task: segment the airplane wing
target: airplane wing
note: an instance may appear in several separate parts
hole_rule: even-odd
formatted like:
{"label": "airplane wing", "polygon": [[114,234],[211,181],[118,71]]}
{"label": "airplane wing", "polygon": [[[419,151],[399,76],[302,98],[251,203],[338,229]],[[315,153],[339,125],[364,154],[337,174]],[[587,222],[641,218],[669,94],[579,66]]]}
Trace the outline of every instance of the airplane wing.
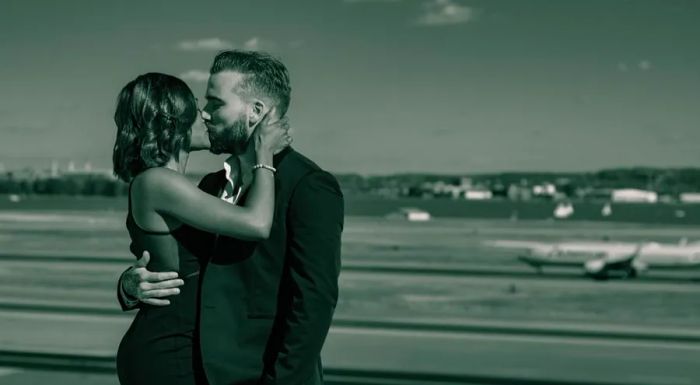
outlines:
{"label": "airplane wing", "polygon": [[538,248],[551,247],[554,245],[551,243],[540,242],[534,241],[529,241],[507,240],[495,240],[493,241],[484,241],[483,244],[487,246],[500,248],[517,249],[531,249]]}

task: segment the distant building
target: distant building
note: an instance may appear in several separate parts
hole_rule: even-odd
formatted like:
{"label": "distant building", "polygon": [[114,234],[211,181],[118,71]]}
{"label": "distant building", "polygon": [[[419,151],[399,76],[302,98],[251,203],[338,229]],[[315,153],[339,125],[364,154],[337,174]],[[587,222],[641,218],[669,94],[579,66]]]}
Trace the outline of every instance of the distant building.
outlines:
{"label": "distant building", "polygon": [[568,218],[574,214],[574,208],[571,202],[560,202],[556,207],[553,212],[553,217],[557,219],[564,219]]}
{"label": "distant building", "polygon": [[520,185],[512,184],[508,187],[507,194],[508,198],[512,200],[517,200],[526,201],[532,199],[532,190],[529,186],[525,185]]}
{"label": "distant building", "polygon": [[59,166],[58,161],[54,160],[53,160],[51,164],[50,173],[50,177],[55,178],[56,178],[60,175],[59,170]]}
{"label": "distant building", "polygon": [[688,192],[686,193],[680,193],[679,198],[680,202],[685,203],[700,203],[700,192]]}
{"label": "distant building", "polygon": [[407,220],[413,222],[422,222],[431,220],[431,216],[429,212],[426,211],[419,208],[409,207],[402,207],[397,212],[391,213],[386,217],[389,219],[402,219]]}
{"label": "distant building", "polygon": [[464,189],[472,188],[473,184],[472,178],[468,177],[463,177],[460,179],[460,183],[459,186]]}
{"label": "distant building", "polygon": [[427,182],[422,185],[423,190],[428,190],[430,194],[435,197],[450,197],[454,199],[459,198],[462,194],[462,190],[460,186],[448,183],[444,181],[438,181],[434,183]]}
{"label": "distant building", "polygon": [[546,197],[553,198],[557,192],[556,186],[551,183],[544,183],[542,184],[534,185],[532,189],[534,195],[540,197]]}
{"label": "distant building", "polygon": [[480,189],[469,189],[465,191],[464,192],[464,198],[468,200],[487,200],[492,199],[493,195],[493,194],[490,190]]}
{"label": "distant building", "polygon": [[615,202],[640,203],[658,203],[658,195],[656,192],[652,191],[636,189],[616,189],[612,191],[612,201]]}

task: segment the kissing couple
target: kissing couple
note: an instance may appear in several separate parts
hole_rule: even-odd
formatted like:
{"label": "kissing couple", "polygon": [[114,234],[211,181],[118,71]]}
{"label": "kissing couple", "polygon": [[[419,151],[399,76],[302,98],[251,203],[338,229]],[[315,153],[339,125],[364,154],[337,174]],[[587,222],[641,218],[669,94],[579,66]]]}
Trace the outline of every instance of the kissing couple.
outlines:
{"label": "kissing couple", "polygon": [[[147,73],[128,83],[119,94],[114,118],[117,129],[113,160],[115,174],[129,185],[129,203],[126,224],[136,262],[122,273],[117,284],[117,296],[123,310],[139,309],[117,350],[117,371],[121,385],[167,385],[323,384],[320,353],[337,303],[341,238],[344,216],[343,196],[335,178],[290,146],[289,124],[286,116],[291,94],[288,71],[280,60],[260,52],[233,50],[219,53],[213,60],[206,90],[206,105],[201,111],[191,90],[180,78],[158,73]],[[189,152],[206,149],[215,154],[229,154],[221,170],[205,175],[197,187],[184,176]]]}

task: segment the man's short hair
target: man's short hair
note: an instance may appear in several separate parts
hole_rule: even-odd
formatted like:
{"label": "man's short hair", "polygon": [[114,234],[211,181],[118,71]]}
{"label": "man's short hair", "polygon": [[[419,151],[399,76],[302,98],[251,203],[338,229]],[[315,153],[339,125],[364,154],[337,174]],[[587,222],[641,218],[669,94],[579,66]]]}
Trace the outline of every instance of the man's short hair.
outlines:
{"label": "man's short hair", "polygon": [[254,51],[234,50],[220,52],[215,58],[210,70],[210,75],[225,71],[234,71],[239,72],[246,76],[243,85],[245,91],[260,96],[265,96],[272,99],[277,105],[277,109],[280,116],[284,116],[289,108],[291,90],[288,72],[285,66],[281,61],[266,53]]}

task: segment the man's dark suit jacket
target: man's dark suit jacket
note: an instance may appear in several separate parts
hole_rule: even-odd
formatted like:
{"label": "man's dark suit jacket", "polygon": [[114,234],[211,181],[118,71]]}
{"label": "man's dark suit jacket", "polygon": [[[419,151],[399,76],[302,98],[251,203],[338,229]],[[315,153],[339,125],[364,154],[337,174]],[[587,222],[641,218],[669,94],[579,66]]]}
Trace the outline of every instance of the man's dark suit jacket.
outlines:
{"label": "man's dark suit jacket", "polygon": [[[275,157],[276,176],[275,215],[269,238],[257,243],[216,235],[189,228],[187,249],[206,260],[200,280],[199,341],[204,369],[210,385],[235,384],[322,384],[320,352],[328,332],[338,296],[338,280],[340,268],[340,250],[344,211],[343,197],[335,177],[289,147]],[[204,176],[199,187],[211,195],[221,195],[226,175],[221,171]]]}

